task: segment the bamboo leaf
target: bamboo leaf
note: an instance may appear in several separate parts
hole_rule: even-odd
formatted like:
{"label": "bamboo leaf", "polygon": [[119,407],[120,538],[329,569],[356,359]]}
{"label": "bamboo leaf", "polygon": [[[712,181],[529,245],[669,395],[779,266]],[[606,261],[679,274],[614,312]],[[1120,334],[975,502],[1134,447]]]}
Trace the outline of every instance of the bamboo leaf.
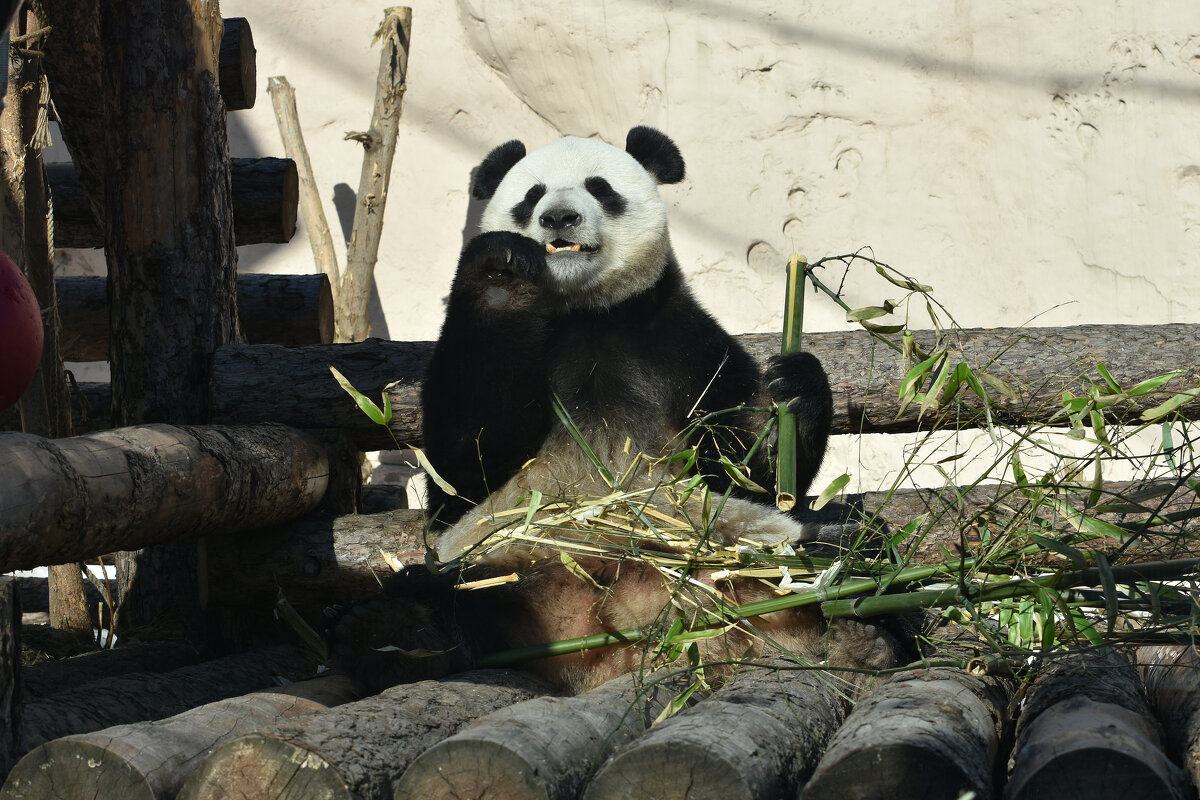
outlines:
{"label": "bamboo leaf", "polygon": [[765,493],[768,491],[749,478],[749,468],[744,465],[736,464],[723,454],[719,457],[719,462],[735,485],[752,492],[759,493]]}
{"label": "bamboo leaf", "polygon": [[431,480],[449,496],[457,496],[458,494],[455,488],[442,478],[430,462],[422,449],[411,445],[410,447],[418,464]]}
{"label": "bamboo leaf", "polygon": [[936,353],[909,369],[901,381],[898,390],[898,394],[901,401],[900,413],[902,413],[905,407],[915,399],[918,388],[929,372],[936,364],[941,355]]}
{"label": "bamboo leaf", "polygon": [[1185,370],[1176,370],[1171,372],[1142,381],[1132,387],[1127,391],[1127,395],[1131,397],[1139,397],[1150,393],[1158,389],[1163,385],[1171,380],[1184,374]]}
{"label": "bamboo leaf", "polygon": [[[375,423],[386,426],[390,418],[390,412],[386,417],[383,411],[368,398],[357,390],[336,368],[330,365],[329,369],[340,386],[351,396],[362,411]],[[388,395],[385,393],[385,401]]]}
{"label": "bamboo leaf", "polygon": [[897,277],[893,275],[881,265],[876,265],[876,270],[879,275],[897,287],[916,292],[925,293],[933,292],[932,287],[902,276]]}
{"label": "bamboo leaf", "polygon": [[862,327],[871,332],[886,335],[891,335],[902,331],[905,327],[903,323],[883,325],[860,319],[859,323]]}
{"label": "bamboo leaf", "polygon": [[843,473],[828,484],[810,505],[810,509],[814,511],[819,510],[829,503],[836,495],[840,493],[849,482],[851,478],[850,473]]}
{"label": "bamboo leaf", "polygon": [[846,322],[860,322],[864,320],[870,320],[890,314],[894,309],[890,302],[883,306],[869,306],[853,309],[847,312],[846,317]]}
{"label": "bamboo leaf", "polygon": [[604,591],[604,588],[565,551],[560,551],[559,554],[561,562],[570,574],[599,591]]}
{"label": "bamboo leaf", "polygon": [[1101,362],[1097,362],[1097,369],[1111,393],[1120,394],[1122,391],[1118,383],[1115,381],[1105,365]]}
{"label": "bamboo leaf", "polygon": [[1155,421],[1173,412],[1186,403],[1200,396],[1200,387],[1196,387],[1176,394],[1164,403],[1143,412],[1141,416],[1142,421]]}

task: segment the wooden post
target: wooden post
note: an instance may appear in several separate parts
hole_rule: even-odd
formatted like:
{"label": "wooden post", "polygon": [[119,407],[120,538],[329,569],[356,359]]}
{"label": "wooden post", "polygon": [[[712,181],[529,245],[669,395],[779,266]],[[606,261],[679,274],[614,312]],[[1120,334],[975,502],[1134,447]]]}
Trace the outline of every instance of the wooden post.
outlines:
{"label": "wooden post", "polygon": [[7,775],[18,758],[21,724],[21,701],[20,646],[21,613],[17,587],[17,579],[7,576],[0,576],[0,776]]}
{"label": "wooden post", "polygon": [[[225,113],[217,80],[219,44],[224,27],[216,1],[172,2],[101,0],[100,29],[105,51],[103,93],[105,109],[105,246],[112,306],[110,354],[115,422],[119,425],[157,422],[194,423],[207,420],[210,359],[217,346],[240,339],[235,302],[236,259]],[[117,560],[124,618],[134,628],[178,613],[188,635],[197,636],[205,629],[202,618],[201,554],[194,542],[143,554],[124,554]]]}
{"label": "wooden post", "polygon": [[362,341],[370,335],[368,305],[380,240],[403,97],[406,89],[407,64],[411,34],[411,8],[393,7],[385,10],[384,19],[375,37],[382,46],[372,121],[368,131],[348,134],[347,138],[363,143],[364,155],[351,238],[348,246],[346,267],[336,306],[335,331],[339,341]]}
{"label": "wooden post", "polygon": [[[51,219],[41,151],[46,140],[48,85],[39,59],[29,48],[40,46],[47,33],[33,14],[19,14],[10,32],[13,42],[11,64],[13,68],[4,110],[0,115],[0,134],[5,190],[4,223],[0,246],[21,264],[42,310],[43,344],[41,362],[29,391],[21,399],[19,407],[23,431],[53,438],[71,436],[72,416],[60,348],[62,329],[58,312],[52,262]],[[49,567],[49,614],[52,627],[77,631],[91,631],[91,620],[85,602],[81,571],[75,563]]]}

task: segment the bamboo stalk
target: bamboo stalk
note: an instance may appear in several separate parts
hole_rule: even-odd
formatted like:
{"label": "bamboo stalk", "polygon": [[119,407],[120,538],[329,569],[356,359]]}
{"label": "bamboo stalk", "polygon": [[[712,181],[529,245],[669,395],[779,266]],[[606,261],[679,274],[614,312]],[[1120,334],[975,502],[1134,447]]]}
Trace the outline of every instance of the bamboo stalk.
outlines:
{"label": "bamboo stalk", "polygon": [[[796,424],[793,413],[782,403],[777,409],[778,427],[778,461],[776,470],[777,484],[776,506],[783,511],[789,511],[795,507],[798,491],[795,472],[796,462]],[[807,264],[800,256],[792,254],[788,262],[785,296],[784,325],[781,346],[781,354],[786,355],[800,350],[803,324],[804,289],[803,282]]]}

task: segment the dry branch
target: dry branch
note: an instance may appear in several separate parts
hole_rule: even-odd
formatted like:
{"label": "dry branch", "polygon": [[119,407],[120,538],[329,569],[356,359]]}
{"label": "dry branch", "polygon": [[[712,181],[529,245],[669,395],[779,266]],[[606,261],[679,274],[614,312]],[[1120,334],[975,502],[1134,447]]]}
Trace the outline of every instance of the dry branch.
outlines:
{"label": "dry branch", "polygon": [[1012,767],[1005,793],[1006,800],[1031,800],[1059,796],[1117,797],[1140,796],[1181,799],[1195,796],[1185,772],[1170,762],[1162,749],[1162,731],[1146,704],[1137,674],[1121,655],[1084,654],[1050,665],[1027,693],[1018,724]]}
{"label": "dry branch", "polygon": [[[231,158],[233,222],[236,245],[289,242],[295,232],[299,182],[295,163],[289,158]],[[63,248],[96,248],[104,246],[103,231],[93,212],[74,165],[70,163],[53,163],[46,166],[47,179],[52,192],[55,216],[54,245]]]}
{"label": "dry branch", "polygon": [[373,112],[369,129],[365,132],[348,134],[347,138],[359,141],[363,146],[364,152],[351,238],[347,248],[347,259],[338,296],[336,328],[338,341],[353,342],[362,341],[370,335],[368,306],[382,230],[403,99],[405,93],[411,35],[412,13],[409,7],[393,7],[385,10],[383,20],[374,38],[382,44]]}
{"label": "dry branch", "polygon": [[580,797],[587,780],[614,750],[646,731],[676,693],[687,686],[665,680],[665,674],[645,676],[625,675],[587,693],[568,698],[540,697],[501,709],[427,750],[410,765],[394,789],[397,797],[445,798],[491,796],[510,798],[542,798],[546,800],[571,800]]}
{"label": "dry branch", "polygon": [[586,795],[587,800],[615,800],[619,798],[708,798],[730,800],[795,796],[845,714],[842,699],[829,677],[809,670],[748,668],[714,695],[657,726],[611,759],[593,780]]}
{"label": "dry branch", "polygon": [[895,798],[958,797],[970,790],[981,800],[993,797],[993,774],[1010,687],[992,678],[976,679],[957,669],[940,668],[902,673],[876,689],[858,705],[834,738],[804,791],[804,798],[885,797]]}
{"label": "dry branch", "polygon": [[[88,797],[135,798],[150,800],[172,800],[190,773],[217,745],[290,719],[352,700],[353,696],[345,692],[341,678],[331,677],[291,684],[281,690],[268,690],[209,703],[163,720],[120,725],[92,733],[69,736],[46,743],[26,756],[1,795],[6,798]],[[330,681],[339,684],[329,691]]]}
{"label": "dry branch", "polygon": [[298,800],[317,797],[392,800],[394,782],[417,755],[478,717],[504,707],[545,693],[545,688],[525,673],[510,671],[467,672],[445,681],[427,681],[393,687],[373,697],[310,715],[219,746],[191,776],[178,796],[182,800],[216,800],[231,797]]}
{"label": "dry branch", "polygon": [[119,550],[199,536],[220,530],[231,531],[268,525],[313,510],[324,494],[329,467],[322,447],[308,435],[279,425],[233,428],[152,425],[58,440],[14,433],[0,434],[0,570],[29,568],[50,562],[76,561]]}
{"label": "dry branch", "polygon": [[296,106],[295,91],[283,76],[275,76],[268,79],[268,86],[286,156],[296,164],[298,179],[298,200],[300,216],[305,227],[318,273],[326,275],[331,283],[335,305],[338,301],[340,286],[340,272],[331,234],[324,212],[315,176],[303,137]]}
{"label": "dry branch", "polygon": [[[322,275],[239,274],[237,281],[238,312],[247,341],[253,344],[309,345],[332,342],[333,313],[332,298],[328,279]],[[63,326],[63,356],[65,360],[79,362],[108,360],[109,339],[109,309],[104,278],[93,276],[59,277],[55,280]]]}

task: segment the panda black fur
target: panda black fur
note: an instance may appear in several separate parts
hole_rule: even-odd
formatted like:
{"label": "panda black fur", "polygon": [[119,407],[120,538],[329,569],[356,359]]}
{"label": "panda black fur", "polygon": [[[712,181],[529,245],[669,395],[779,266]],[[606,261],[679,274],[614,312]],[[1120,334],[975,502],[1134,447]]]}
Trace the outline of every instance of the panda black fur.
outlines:
{"label": "panda black fur", "polygon": [[[730,489],[718,456],[740,460],[766,420],[746,409],[727,414],[699,440],[684,444],[678,439],[696,408],[702,412],[790,401],[798,423],[797,472],[801,492],[809,487],[824,455],[832,411],[831,387],[818,361],[806,352],[774,358],[764,376],[740,344],[694,301],[671,249],[666,210],[656,185],[682,181],[685,165],[674,142],[654,129],[638,126],[629,132],[624,151],[592,139],[565,137],[527,155],[523,144],[513,140],[493,150],[474,173],[473,196],[488,201],[478,234],[461,252],[443,327],[425,376],[422,398],[426,455],[458,495],[450,496],[431,483],[426,506],[439,562],[449,562],[480,542],[492,528],[478,522],[491,511],[516,508],[532,487],[548,497],[607,494],[592,465],[556,417],[551,402],[556,395],[593,449],[619,475],[635,453],[659,454],[688,445],[698,448],[700,473],[715,494]],[[569,572],[554,552],[510,545],[483,555],[470,577],[517,572],[517,584],[475,592],[457,592],[454,604],[429,598],[430,591],[446,590],[441,578],[416,569],[397,577],[392,593],[416,604],[379,625],[366,610],[357,623],[373,625],[369,639],[352,648],[358,675],[378,684],[417,678],[471,665],[484,652],[655,624],[670,600],[660,574],[636,562],[576,559],[592,578],[592,585]],[[605,649],[530,663],[530,668],[566,691],[581,691],[638,666],[645,654],[637,647]],[[725,544],[744,536],[777,542],[801,537],[799,523],[735,489],[711,532]],[[830,644],[819,611],[808,607],[757,620],[758,630],[788,649],[823,658]],[[861,666],[888,666],[896,657],[889,638],[846,625],[832,638],[845,644],[834,657]],[[710,641],[708,658],[748,655],[756,646],[748,635]],[[756,582],[723,582],[720,589],[740,603],[771,596],[768,588]],[[751,463],[751,479],[769,487],[774,479],[764,446]],[[397,636],[427,652],[423,659],[379,655],[380,645],[406,646]]]}

